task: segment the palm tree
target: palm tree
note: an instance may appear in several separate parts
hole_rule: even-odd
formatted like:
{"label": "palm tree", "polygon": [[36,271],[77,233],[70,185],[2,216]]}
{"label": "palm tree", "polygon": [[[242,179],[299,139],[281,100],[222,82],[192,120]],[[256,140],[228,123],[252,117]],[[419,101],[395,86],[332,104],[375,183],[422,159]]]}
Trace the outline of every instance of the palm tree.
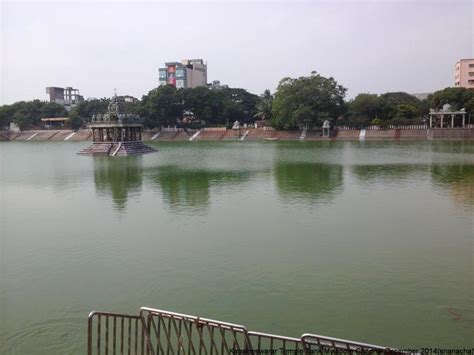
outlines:
{"label": "palm tree", "polygon": [[273,97],[270,92],[270,90],[266,89],[262,95],[260,95],[260,100],[257,104],[257,113],[253,116],[256,118],[262,120],[269,120],[271,117],[272,105],[273,101]]}

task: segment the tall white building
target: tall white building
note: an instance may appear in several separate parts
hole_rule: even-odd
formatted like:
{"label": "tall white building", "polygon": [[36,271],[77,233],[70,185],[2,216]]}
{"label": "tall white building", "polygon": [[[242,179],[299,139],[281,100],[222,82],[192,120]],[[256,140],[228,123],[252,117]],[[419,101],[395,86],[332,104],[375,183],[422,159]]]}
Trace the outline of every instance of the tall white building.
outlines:
{"label": "tall white building", "polygon": [[176,87],[177,88],[194,88],[200,86],[207,86],[207,64],[201,59],[185,59],[180,62],[169,62],[165,63],[165,67],[159,69],[159,84],[164,85],[168,84]]}

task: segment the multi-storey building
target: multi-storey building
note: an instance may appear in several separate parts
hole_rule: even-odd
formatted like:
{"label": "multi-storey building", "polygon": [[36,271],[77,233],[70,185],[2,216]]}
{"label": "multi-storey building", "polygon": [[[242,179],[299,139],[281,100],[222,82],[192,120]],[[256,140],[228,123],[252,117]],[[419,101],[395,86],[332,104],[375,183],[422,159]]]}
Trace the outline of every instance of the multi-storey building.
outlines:
{"label": "multi-storey building", "polygon": [[67,87],[63,88],[59,87],[47,87],[46,92],[49,96],[49,101],[52,102],[57,103],[64,106],[68,110],[84,100],[83,96],[79,95],[79,90],[71,87]]}
{"label": "multi-storey building", "polygon": [[455,65],[455,76],[454,85],[455,87],[474,88],[474,58],[469,59],[462,59],[458,61]]}
{"label": "multi-storey building", "polygon": [[49,96],[49,102],[53,102],[59,104],[64,105],[64,88],[56,87],[47,87],[46,90],[46,94],[50,95]]}
{"label": "multi-storey building", "polygon": [[159,84],[164,85],[168,84],[176,87],[177,88],[192,88],[200,86],[207,86],[207,64],[201,59],[186,59],[179,62],[169,62],[165,63],[166,67],[159,69]]}
{"label": "multi-storey building", "polygon": [[217,90],[230,88],[229,87],[229,86],[225,84],[221,84],[219,80],[215,80],[211,82],[213,83],[209,83],[208,82],[207,87],[213,90]]}

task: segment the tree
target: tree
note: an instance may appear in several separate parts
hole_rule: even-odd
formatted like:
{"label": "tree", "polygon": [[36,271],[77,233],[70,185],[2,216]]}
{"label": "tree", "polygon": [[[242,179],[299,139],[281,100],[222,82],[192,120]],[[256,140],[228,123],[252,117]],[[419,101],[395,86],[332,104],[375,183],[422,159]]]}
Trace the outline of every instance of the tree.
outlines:
{"label": "tree", "polygon": [[356,96],[353,100],[349,102],[349,109],[351,116],[355,117],[369,120],[373,120],[377,118],[381,109],[381,99],[377,94],[361,93]]}
{"label": "tree", "polygon": [[61,105],[53,102],[49,102],[45,103],[41,103],[39,107],[39,114],[41,118],[52,117],[63,117],[67,116],[67,112],[65,108]]}
{"label": "tree", "polygon": [[414,106],[409,104],[399,104],[401,105],[397,105],[396,110],[394,117],[394,119],[407,119],[409,120],[415,118],[418,113],[418,109]]}
{"label": "tree", "polygon": [[85,122],[90,122],[93,116],[97,114],[106,113],[110,100],[106,98],[101,99],[96,99],[88,100],[81,102],[69,112],[70,122],[72,129],[76,130],[82,127]]}
{"label": "tree", "polygon": [[177,119],[182,116],[183,110],[181,98],[176,88],[170,85],[164,85],[150,91],[147,95],[143,96],[140,112],[144,119],[145,125],[150,128],[155,128],[164,125],[174,125],[177,123]]}
{"label": "tree", "polygon": [[422,105],[420,100],[413,96],[405,92],[388,92],[380,96],[381,104],[381,111],[380,118],[385,121],[388,121],[393,119],[402,117],[406,112],[407,107],[403,105],[410,105],[414,110],[412,117],[420,116],[424,113],[421,111]]}
{"label": "tree", "polygon": [[256,112],[256,107],[259,100],[258,96],[250,93],[243,89],[237,88],[226,88],[219,91],[222,96],[223,94],[223,106],[222,119],[221,123],[225,122],[227,126],[231,125],[235,120],[239,120],[242,123],[249,123],[254,121],[254,116]]}
{"label": "tree", "polygon": [[427,100],[429,101],[431,108],[440,109],[445,104],[450,104],[454,109],[458,110],[466,107],[467,112],[474,113],[474,109],[470,107],[469,103],[474,97],[474,89],[469,89],[458,87],[450,87],[435,92],[431,95],[429,95]]}
{"label": "tree", "polygon": [[222,103],[218,96],[216,91],[210,90],[205,87],[198,87],[194,88],[188,88],[180,90],[181,97],[184,111],[194,112],[195,120],[207,123],[216,123],[216,120],[222,111]]}
{"label": "tree", "polygon": [[69,120],[72,129],[75,130],[77,130],[81,128],[86,120],[78,114],[76,110],[72,109],[70,113],[69,111],[70,122]]}
{"label": "tree", "polygon": [[13,105],[2,105],[4,106],[0,106],[0,129],[4,128],[2,127],[7,127],[12,121],[13,116],[15,112]]}
{"label": "tree", "polygon": [[262,95],[260,95],[260,99],[256,106],[257,113],[253,116],[261,120],[270,120],[272,116],[273,97],[271,94],[270,90],[266,89]]}
{"label": "tree", "polygon": [[35,100],[26,102],[25,101],[14,103],[15,110],[12,121],[22,129],[30,128],[40,123],[41,116],[40,111],[42,104],[39,100]]}
{"label": "tree", "polygon": [[288,130],[295,129],[304,125],[315,125],[320,126],[325,119],[333,119],[344,113],[345,109],[344,99],[347,89],[340,85],[332,78],[326,78],[313,71],[310,76],[293,79],[291,78],[285,78],[280,81],[274,97],[272,111],[272,123],[275,128]]}
{"label": "tree", "polygon": [[464,102],[464,107],[466,110],[470,115],[474,115],[474,92],[472,96],[469,100]]}
{"label": "tree", "polygon": [[229,125],[236,120],[243,122],[248,122],[253,121],[253,117],[256,111],[256,106],[259,100],[258,96],[250,93],[243,89],[229,88],[218,90],[212,90],[205,87],[187,88],[178,90],[172,86],[167,85],[156,88],[143,97],[139,112],[145,119],[145,124],[149,127],[158,127],[162,125],[176,125],[183,116],[184,112],[192,112],[194,116],[194,121],[210,125]]}
{"label": "tree", "polygon": [[0,107],[0,126],[6,126],[12,122],[18,125],[21,129],[25,129],[37,126],[41,123],[41,118],[50,117],[62,117],[67,116],[67,112],[64,107],[56,103],[44,102],[37,100],[31,101],[23,101],[17,102],[11,105],[5,105]]}
{"label": "tree", "polygon": [[109,104],[110,100],[106,98],[98,99],[87,100],[80,103],[71,111],[78,115],[81,119],[87,122],[91,120],[93,115],[104,113],[106,112]]}

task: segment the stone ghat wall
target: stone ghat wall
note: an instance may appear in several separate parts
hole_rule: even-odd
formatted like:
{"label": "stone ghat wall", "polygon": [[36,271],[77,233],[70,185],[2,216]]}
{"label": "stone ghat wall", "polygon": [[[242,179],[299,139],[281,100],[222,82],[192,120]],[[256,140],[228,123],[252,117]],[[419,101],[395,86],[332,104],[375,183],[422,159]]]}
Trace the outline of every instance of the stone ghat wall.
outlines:
{"label": "stone ghat wall", "polygon": [[67,140],[76,141],[87,141],[92,139],[92,133],[88,130],[81,130],[77,132],[73,132],[68,130],[31,130],[33,131],[12,132],[0,131],[0,140],[19,141],[69,141]]}
{"label": "stone ghat wall", "polygon": [[[358,140],[362,139],[369,140],[426,140],[430,139],[441,140],[463,140],[474,139],[474,128],[416,129],[365,130],[365,134],[359,130],[344,130],[334,131],[329,139],[322,137],[319,132],[309,131],[302,135],[302,131],[281,131],[266,129],[242,128],[240,133],[231,129],[214,131],[210,130],[203,130],[192,140],[199,141],[237,141],[241,140],[250,141],[277,140],[303,140],[307,141],[322,140]],[[80,130],[76,132],[61,130],[36,130],[32,131],[12,132],[0,131],[0,141],[92,141],[91,130]],[[166,131],[162,132],[149,130],[143,132],[143,141],[189,141],[197,131],[193,130],[183,131]]]}

